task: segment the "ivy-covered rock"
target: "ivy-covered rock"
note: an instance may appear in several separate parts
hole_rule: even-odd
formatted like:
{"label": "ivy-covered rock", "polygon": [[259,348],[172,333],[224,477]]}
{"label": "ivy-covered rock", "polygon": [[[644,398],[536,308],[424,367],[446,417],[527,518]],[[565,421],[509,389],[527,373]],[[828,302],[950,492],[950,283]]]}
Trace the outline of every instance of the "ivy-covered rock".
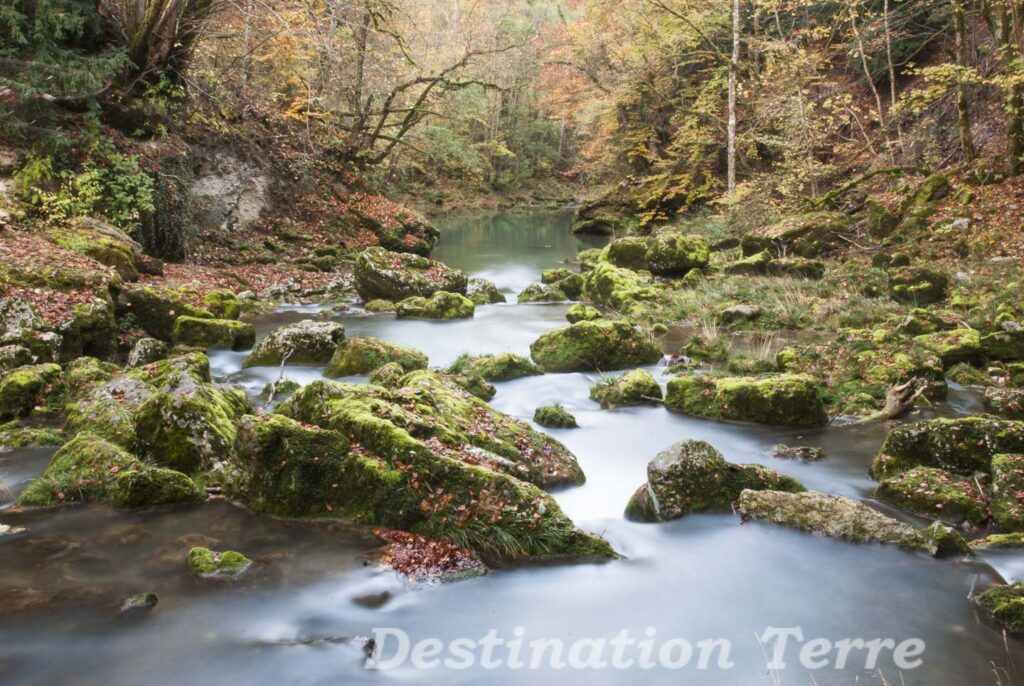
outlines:
{"label": "ivy-covered rock", "polygon": [[669,381],[665,398],[665,406],[685,413],[714,419],[780,426],[808,427],[825,425],[828,420],[817,382],[807,375],[785,374],[767,377],[738,377],[682,376]]}
{"label": "ivy-covered rock", "polygon": [[462,272],[422,256],[409,253],[394,253],[379,247],[372,247],[363,251],[357,258],[354,273],[356,290],[365,301],[380,299],[398,301],[415,296],[428,297],[438,291],[465,294],[468,286],[468,277]]}
{"label": "ivy-covered rock", "polygon": [[123,317],[130,316],[132,321],[153,337],[167,342],[172,339],[176,319],[181,315],[196,318],[214,318],[211,312],[191,304],[190,300],[181,292],[170,288],[147,285],[134,285],[123,289],[118,300],[118,315]]}
{"label": "ivy-covered rock", "polygon": [[202,499],[199,490],[188,476],[180,472],[150,466],[119,446],[91,433],[80,433],[56,452],[43,475],[32,482],[19,498],[19,504],[27,506],[49,506],[79,502],[104,502],[120,507],[133,507],[192,502]]}
{"label": "ivy-covered rock", "polygon": [[1018,388],[1008,388],[992,387],[986,389],[983,399],[984,406],[987,411],[1002,418],[1020,421],[1024,419],[1024,389]]}
{"label": "ivy-covered rock", "polygon": [[186,345],[201,348],[217,348],[239,350],[252,347],[255,342],[255,331],[252,324],[233,320],[180,316],[175,321],[172,338],[175,345]]}
{"label": "ivy-covered rock", "polygon": [[504,303],[507,301],[506,297],[497,287],[493,282],[482,278],[471,278],[468,282],[467,290],[466,294],[475,305],[479,306],[491,304]]}
{"label": "ivy-covered rock", "polygon": [[914,340],[927,351],[939,357],[947,369],[958,363],[981,364],[985,357],[982,350],[980,332],[973,329],[954,329],[917,336]]}
{"label": "ivy-covered rock", "polygon": [[65,390],[64,376],[60,366],[53,363],[43,364],[17,368],[6,373],[0,380],[0,420],[30,415],[36,407],[53,408],[61,401]]}
{"label": "ivy-covered rock", "polygon": [[1001,529],[1009,531],[1024,531],[1024,454],[998,454],[992,458],[992,488],[991,507],[993,520]]}
{"label": "ivy-covered rock", "polygon": [[419,351],[408,347],[369,337],[356,337],[347,340],[336,349],[324,372],[327,377],[340,377],[367,374],[391,362],[397,363],[407,372],[427,368],[428,357]]}
{"label": "ivy-covered rock", "polygon": [[894,269],[889,272],[889,286],[891,297],[900,302],[924,306],[940,302],[946,299],[950,280],[948,274],[930,268],[909,266]]}
{"label": "ivy-covered rock", "polygon": [[985,417],[965,417],[956,419],[935,419],[898,426],[890,430],[878,454],[871,465],[871,476],[879,481],[917,466],[934,467],[964,476],[971,476],[978,472],[991,473],[992,459],[996,454],[1024,452],[1024,423]]}
{"label": "ivy-covered rock", "polygon": [[977,596],[977,602],[984,608],[989,611],[995,620],[1005,629],[1015,634],[1024,633],[1024,582],[1010,585],[1003,585],[992,587]]}
{"label": "ivy-covered rock", "polygon": [[700,269],[708,265],[709,259],[709,249],[707,241],[701,236],[684,234],[670,231],[661,233],[649,239],[646,254],[647,269],[656,276],[684,276],[692,269]]}
{"label": "ivy-covered rock", "polygon": [[545,333],[531,345],[532,360],[548,373],[584,371],[612,371],[656,362],[662,358],[662,352],[650,338],[629,322],[600,320],[579,322],[568,327]]}
{"label": "ivy-covered rock", "polygon": [[976,478],[955,475],[940,469],[929,467],[916,467],[883,480],[875,490],[875,497],[896,507],[921,516],[942,520],[957,525],[966,521],[976,525],[983,524],[988,518],[988,507],[985,495],[979,488]]}
{"label": "ivy-covered rock", "polygon": [[283,363],[295,365],[323,365],[329,362],[340,343],[344,342],[345,334],[344,326],[334,322],[305,320],[276,328],[257,343],[243,363],[243,367],[270,366],[277,366]]}
{"label": "ivy-covered rock", "polygon": [[662,389],[650,372],[644,369],[636,369],[614,378],[608,378],[593,386],[590,390],[590,398],[600,403],[602,408],[608,409],[622,406],[652,404],[658,404],[662,399]]}
{"label": "ivy-covered rock", "polygon": [[160,360],[166,358],[169,352],[167,345],[163,341],[153,338],[146,337],[136,341],[128,355],[127,362],[127,367],[141,367]]}
{"label": "ivy-covered rock", "polygon": [[592,302],[628,315],[641,303],[656,300],[658,293],[649,279],[627,269],[618,268],[608,262],[601,262],[584,275],[584,284],[583,295]]}
{"label": "ivy-covered rock", "polygon": [[458,374],[476,375],[490,382],[501,382],[529,376],[543,374],[543,370],[528,359],[512,353],[503,353],[491,355],[477,356],[462,355],[450,366],[449,371]]}
{"label": "ivy-covered rock", "polygon": [[626,513],[631,519],[654,522],[677,519],[691,513],[708,512],[728,512],[745,489],[769,489],[791,492],[800,492],[806,489],[797,481],[761,465],[739,465],[728,462],[714,447],[704,441],[684,440],[660,452],[647,466],[647,482],[637,489],[627,505]]}
{"label": "ivy-covered rock", "polygon": [[[295,452],[287,462],[272,453],[261,458],[272,478],[302,490],[304,496],[272,502],[276,504],[293,502],[305,512],[401,529],[426,536],[456,542],[486,556],[502,560],[554,558],[607,559],[616,555],[604,540],[576,529],[554,500],[537,487],[581,482],[584,477],[571,453],[552,438],[498,412],[432,372],[418,371],[404,377],[401,388],[316,382],[301,389],[278,409],[282,415],[347,437],[355,445],[343,457],[338,450],[308,450],[308,461]],[[311,434],[289,442],[289,446],[322,445],[339,445]],[[306,432],[310,429],[292,424],[274,427],[276,433]]]}
{"label": "ivy-covered rock", "polygon": [[442,291],[438,291],[427,297],[417,296],[405,299],[397,303],[396,310],[398,318],[406,318],[436,320],[452,320],[474,317],[475,307],[473,301],[464,295]]}
{"label": "ivy-covered rock", "polygon": [[602,312],[591,306],[577,303],[570,306],[566,312],[566,320],[571,324],[583,321],[592,321],[602,319]]}
{"label": "ivy-covered rock", "polygon": [[861,502],[845,497],[814,492],[794,493],[765,490],[746,490],[739,496],[739,511],[747,518],[768,522],[823,536],[856,543],[878,543],[894,545],[910,550],[924,552],[936,557],[969,554],[970,550],[965,541],[953,529],[936,524],[922,530],[887,516]]}
{"label": "ivy-covered rock", "polygon": [[578,428],[578,423],[575,417],[560,405],[547,405],[536,408],[533,415],[533,421],[540,426],[547,428]]}
{"label": "ivy-covered rock", "polygon": [[251,568],[252,562],[242,554],[235,551],[216,552],[202,547],[195,547],[190,550],[187,560],[189,568],[193,574],[205,579],[232,580],[239,578]]}

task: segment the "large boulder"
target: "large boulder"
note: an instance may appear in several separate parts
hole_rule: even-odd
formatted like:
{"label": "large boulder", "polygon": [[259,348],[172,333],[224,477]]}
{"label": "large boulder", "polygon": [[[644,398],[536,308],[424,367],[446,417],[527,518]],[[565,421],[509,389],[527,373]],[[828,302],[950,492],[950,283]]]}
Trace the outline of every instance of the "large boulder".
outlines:
{"label": "large boulder", "polygon": [[65,389],[64,376],[60,366],[52,363],[17,368],[6,373],[0,380],[0,420],[29,415],[38,406],[54,406],[60,402]]}
{"label": "large boulder", "polygon": [[764,521],[831,538],[858,543],[878,543],[895,545],[910,550],[923,552],[938,557],[952,555],[969,554],[970,550],[965,541],[951,528],[935,524],[922,530],[887,516],[861,502],[845,497],[814,492],[794,493],[766,490],[746,490],[739,496],[739,511],[747,518]]}
{"label": "large boulder", "polygon": [[940,358],[946,369],[960,363],[981,364],[985,357],[981,345],[981,335],[977,330],[964,328],[943,331],[917,336],[914,340],[928,352]]}
{"label": "large boulder", "polygon": [[215,348],[240,350],[252,347],[255,342],[255,331],[252,324],[234,320],[180,316],[175,321],[172,338],[174,344],[192,346],[203,348]]}
{"label": "large boulder", "polygon": [[258,418],[242,420],[237,445],[240,478],[238,487],[243,499],[287,516],[338,517],[412,532],[465,545],[487,557],[502,560],[558,558],[608,559],[616,555],[604,540],[575,528],[553,499],[537,487],[581,482],[583,477],[575,458],[557,441],[499,413],[429,371],[408,374],[400,389],[317,381],[301,389],[277,410],[297,422]]}
{"label": "large boulder", "polygon": [[503,382],[527,376],[543,374],[543,370],[526,358],[512,353],[502,353],[475,357],[466,355],[461,356],[450,366],[449,371],[456,374],[465,374],[478,376],[489,382]]}
{"label": "large boulder", "polygon": [[213,318],[213,314],[207,310],[194,304],[188,294],[178,290],[162,287],[141,284],[129,286],[122,291],[118,300],[118,314],[123,317],[127,317],[151,336],[160,340],[168,341],[172,339],[176,319],[180,316],[200,318]]}
{"label": "large boulder", "polygon": [[475,305],[471,299],[461,294],[442,291],[438,291],[427,297],[416,296],[402,300],[397,304],[396,311],[398,318],[405,318],[435,320],[452,320],[474,317]]}
{"label": "large boulder", "polygon": [[651,283],[650,279],[630,270],[616,267],[608,262],[600,262],[584,275],[583,295],[592,302],[629,315],[640,303],[657,299],[658,292]]}
{"label": "large boulder", "polygon": [[590,398],[600,403],[602,408],[609,409],[622,406],[652,404],[659,404],[662,399],[662,389],[650,372],[644,369],[636,369],[617,377],[604,379],[590,389]]}
{"label": "large boulder", "polygon": [[114,227],[93,219],[78,219],[59,229],[51,229],[46,234],[48,240],[61,247],[89,257],[103,265],[114,269],[124,281],[136,281],[139,277],[139,270],[135,257],[142,254],[142,247],[125,233]]}
{"label": "large boulder", "polygon": [[657,362],[663,356],[660,348],[635,326],[628,322],[599,320],[579,322],[570,326],[545,333],[531,345],[531,355],[534,362],[547,372],[610,371]]}
{"label": "large boulder", "polygon": [[966,521],[978,526],[989,518],[988,505],[984,492],[975,478],[957,475],[934,467],[916,467],[883,480],[875,490],[875,498],[909,512],[958,525]]}
{"label": "large boulder", "polygon": [[708,265],[709,259],[709,249],[707,241],[701,236],[684,234],[670,231],[661,233],[649,239],[646,255],[647,268],[652,274],[660,276],[684,276],[692,269],[700,269]]}
{"label": "large boulder", "polygon": [[360,296],[366,301],[377,299],[396,301],[415,296],[428,297],[438,291],[465,294],[468,286],[468,277],[462,272],[422,256],[408,253],[394,253],[379,247],[365,249],[358,257],[355,266],[355,286]]}
{"label": "large boulder", "polygon": [[135,446],[135,412],[158,391],[154,386],[134,376],[125,374],[117,377],[101,385],[87,389],[75,395],[74,402],[69,404],[65,432],[70,436],[86,432],[129,449]]}
{"label": "large boulder", "polygon": [[615,266],[635,271],[647,269],[647,261],[648,243],[647,239],[640,237],[623,237],[611,241],[602,253],[602,257]]}
{"label": "large boulder", "polygon": [[468,282],[466,294],[475,305],[479,306],[506,302],[506,297],[497,287],[493,282],[482,278],[471,278]]}
{"label": "large boulder", "polygon": [[337,347],[324,372],[327,377],[338,377],[368,374],[389,363],[397,363],[404,371],[409,372],[427,367],[428,359],[426,355],[412,348],[370,337],[355,337],[345,341]]}
{"label": "large boulder", "polygon": [[1001,585],[995,586],[983,592],[976,597],[978,604],[987,610],[998,623],[1010,632],[1017,634],[1024,633],[1024,582],[1010,585]]}
{"label": "large boulder", "polygon": [[981,346],[986,356],[992,359],[1008,361],[1024,360],[1024,329],[1013,331],[1001,331],[984,336],[981,340]]}
{"label": "large boulder", "polygon": [[966,417],[955,419],[935,419],[901,425],[890,430],[870,469],[871,475],[879,481],[917,466],[934,467],[965,476],[972,476],[976,473],[991,473],[992,459],[996,454],[1024,452],[1024,423],[985,417]]}
{"label": "large boulder", "polygon": [[567,310],[565,317],[570,324],[574,324],[581,321],[592,321],[602,319],[602,315],[600,311],[591,306],[580,303],[572,304]]}
{"label": "large boulder", "polygon": [[258,342],[243,363],[243,367],[276,366],[285,363],[295,365],[324,365],[328,363],[345,336],[344,326],[335,322],[305,320],[277,328]]}
{"label": "large boulder", "polygon": [[767,489],[796,492],[806,490],[799,482],[759,464],[743,465],[730,463],[711,445],[703,441],[687,440],[675,444],[659,453],[647,466],[647,482],[636,491],[627,505],[626,513],[630,518],[642,521],[668,521],[699,512],[728,512],[745,489]]}
{"label": "large boulder", "polygon": [[665,400],[666,407],[686,413],[713,419],[779,426],[807,427],[825,425],[828,419],[817,383],[811,376],[796,374],[783,374],[769,377],[739,377],[683,376],[669,380]]}
{"label": "large boulder", "polygon": [[948,274],[931,268],[907,266],[894,269],[889,272],[889,288],[891,297],[895,300],[920,306],[925,306],[943,301],[947,295],[950,279]]}

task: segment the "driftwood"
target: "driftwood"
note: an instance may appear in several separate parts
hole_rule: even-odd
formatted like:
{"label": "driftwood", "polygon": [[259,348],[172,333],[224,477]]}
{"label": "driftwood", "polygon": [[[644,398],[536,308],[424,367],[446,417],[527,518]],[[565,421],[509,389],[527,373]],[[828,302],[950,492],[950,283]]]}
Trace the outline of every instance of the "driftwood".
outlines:
{"label": "driftwood", "polygon": [[895,419],[911,409],[919,398],[925,393],[929,385],[927,381],[917,376],[904,383],[890,388],[887,393],[885,407],[878,412],[864,418],[860,423],[865,423]]}

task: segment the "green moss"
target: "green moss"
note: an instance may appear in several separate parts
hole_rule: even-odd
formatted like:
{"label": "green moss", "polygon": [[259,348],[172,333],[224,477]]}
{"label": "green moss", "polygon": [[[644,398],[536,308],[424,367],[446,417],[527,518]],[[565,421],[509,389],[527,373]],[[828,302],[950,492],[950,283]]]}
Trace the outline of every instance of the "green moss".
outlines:
{"label": "green moss", "polygon": [[933,269],[921,267],[902,267],[894,269],[889,272],[889,287],[891,297],[898,301],[923,306],[940,302],[946,299],[949,286],[949,276],[945,273]]}
{"label": "green moss", "polygon": [[583,293],[585,297],[595,303],[626,314],[632,313],[641,303],[656,300],[658,293],[649,280],[630,270],[618,268],[609,263],[601,262],[584,275],[584,286]]}
{"label": "green moss", "polygon": [[47,238],[61,247],[88,256],[105,266],[113,268],[124,281],[135,281],[140,277],[130,239],[126,235],[122,241],[114,237],[117,230],[112,228],[110,232],[101,232],[84,225],[73,225],[47,231]]}
{"label": "green moss", "polygon": [[1005,534],[992,534],[982,539],[975,540],[970,542],[970,546],[974,549],[1011,549],[1024,547],[1024,533],[1009,533]]}
{"label": "green moss", "polygon": [[506,302],[506,296],[502,294],[494,283],[482,278],[471,278],[468,283],[467,290],[468,297],[472,300],[475,305],[479,306]]}
{"label": "green moss", "polygon": [[72,318],[58,330],[62,337],[59,354],[62,361],[69,361],[84,355],[89,355],[105,359],[115,359],[117,352],[117,327],[110,304],[102,300],[97,300],[87,303],[80,303],[72,306]]}
{"label": "green moss", "polygon": [[977,600],[980,605],[988,610],[999,624],[1009,631],[1015,633],[1024,633],[1024,584],[1017,584],[993,587],[977,596]]}
{"label": "green moss", "polygon": [[546,428],[578,428],[578,423],[574,416],[566,410],[560,405],[547,405],[536,408],[533,417],[533,421],[539,425]]}
{"label": "green moss", "polygon": [[390,362],[376,369],[369,374],[367,382],[386,387],[396,387],[400,385],[401,380],[407,373],[398,362]]}
{"label": "green moss", "polygon": [[366,303],[365,310],[370,313],[376,313],[395,312],[398,306],[392,301],[380,299],[375,299]]}
{"label": "green moss", "polygon": [[367,249],[357,257],[354,274],[356,290],[364,301],[379,299],[398,301],[415,296],[428,297],[438,291],[465,294],[468,286],[468,280],[465,274],[440,263],[421,256],[407,253],[393,253],[379,247]]}
{"label": "green moss", "polygon": [[828,420],[816,381],[809,376],[785,374],[771,377],[730,377],[722,378],[687,376],[669,380],[665,401],[667,407],[687,413],[715,419],[781,426],[818,426],[826,424]]}
{"label": "green moss", "polygon": [[178,383],[181,378],[186,377],[198,383],[209,383],[211,379],[209,358],[204,352],[188,352],[180,354],[139,367],[128,370],[127,375],[151,385],[160,388],[166,388]]}
{"label": "green moss", "polygon": [[345,329],[340,323],[310,320],[303,321],[279,327],[258,342],[243,363],[243,367],[291,365],[323,365],[329,362],[339,344],[343,343],[345,336]]}
{"label": "green moss", "polygon": [[454,373],[476,375],[490,382],[501,382],[529,376],[543,374],[543,370],[532,362],[523,357],[511,353],[477,356],[461,355],[451,366],[448,370]]}
{"label": "green moss", "polygon": [[151,336],[160,340],[171,341],[176,319],[180,316],[187,316],[195,318],[213,318],[209,311],[193,306],[184,293],[168,288],[145,285],[135,285],[122,291],[119,298],[118,314],[122,316],[131,313],[136,323]]}
{"label": "green moss", "polygon": [[95,357],[81,357],[65,366],[65,377],[68,390],[74,397],[97,385],[105,383],[114,377],[120,370],[115,364],[103,362]]}
{"label": "green moss", "polygon": [[518,294],[517,301],[520,304],[535,302],[560,302],[570,300],[570,297],[556,285],[546,285],[534,283],[528,285],[523,291]]}
{"label": "green moss", "polygon": [[871,476],[878,481],[920,465],[939,468],[964,476],[973,476],[976,472],[990,473],[992,459],[996,454],[1024,451],[1024,423],[981,417],[967,417],[956,419],[936,419],[902,425],[891,429],[871,466]]}
{"label": "green moss", "polygon": [[469,318],[473,317],[475,310],[474,302],[464,295],[442,291],[438,291],[426,298],[417,296],[405,299],[398,303],[396,307],[396,313],[399,318],[406,318],[436,320],[449,320]]}
{"label": "green moss", "polygon": [[600,254],[602,259],[615,266],[636,271],[647,268],[648,243],[646,239],[639,237],[624,237],[611,241]]}
{"label": "green moss", "polygon": [[981,333],[973,329],[955,329],[917,336],[914,340],[928,352],[939,357],[946,369],[960,363],[982,364],[984,357],[981,346]]}
{"label": "green moss", "polygon": [[608,409],[621,406],[651,404],[658,404],[662,399],[662,389],[649,371],[642,369],[636,369],[614,378],[608,378],[597,384],[590,389],[590,398],[600,403],[602,408]]}
{"label": "green moss", "polygon": [[902,509],[922,516],[935,518],[956,524],[966,521],[976,525],[983,524],[988,518],[988,509],[984,493],[980,490],[974,477],[957,476],[943,470],[929,467],[917,467],[886,479],[875,489],[875,497]]}
{"label": "green moss", "polygon": [[215,317],[232,320],[238,319],[242,311],[241,304],[238,300],[234,292],[227,289],[219,288],[210,291],[204,296],[202,301],[205,309],[212,313]]}
{"label": "green moss", "polygon": [[567,278],[574,276],[574,272],[565,267],[554,268],[546,269],[542,271],[541,280],[542,284],[553,284]]}
{"label": "green moss", "polygon": [[255,342],[255,331],[252,324],[228,319],[201,318],[188,316],[180,316],[175,321],[172,338],[175,345],[188,345],[200,348],[220,348],[238,350],[252,347]]}
{"label": "green moss", "polygon": [[647,267],[653,274],[661,276],[685,276],[691,269],[705,267],[709,261],[709,249],[707,241],[701,236],[684,234],[676,232],[662,232],[649,240],[646,256]]}
{"label": "green moss", "polygon": [[191,478],[180,472],[169,469],[148,467],[121,473],[117,476],[109,501],[115,506],[128,508],[202,501],[204,497]]}
{"label": "green moss", "polygon": [[981,345],[985,354],[992,359],[1012,361],[1024,359],[1024,331],[1004,331],[987,335],[981,339]]}
{"label": "green moss", "polygon": [[991,505],[993,521],[1002,529],[1008,531],[1024,531],[1024,454],[998,454],[992,458],[992,471],[993,483]]}
{"label": "green moss", "polygon": [[339,345],[324,372],[327,377],[338,377],[367,374],[391,362],[397,363],[407,372],[426,368],[428,361],[427,356],[414,349],[373,338],[356,338],[348,339],[343,345]]}
{"label": "green moss", "polygon": [[988,373],[970,364],[964,363],[957,363],[950,367],[946,372],[947,379],[955,383],[966,386],[978,385],[979,386],[986,386],[991,385],[992,380]]}
{"label": "green moss", "polygon": [[193,547],[188,554],[188,564],[191,571],[198,576],[205,578],[217,578],[226,579],[237,578],[246,572],[252,565],[251,561],[240,553],[233,551],[217,552],[201,547]]}
{"label": "green moss", "polygon": [[52,429],[23,426],[19,421],[14,421],[0,425],[0,448],[7,449],[17,449],[32,448],[63,445],[64,440],[63,435]]}
{"label": "green moss", "polygon": [[0,379],[0,420],[29,415],[38,407],[53,409],[63,398],[66,389],[63,372],[58,364],[50,363],[17,368],[9,372]]}
{"label": "green moss", "polygon": [[567,327],[545,333],[531,345],[531,354],[534,362],[547,372],[609,371],[658,362],[663,354],[656,344],[640,330],[628,322],[599,320],[578,322]]}
{"label": "green moss", "polygon": [[565,314],[566,319],[571,325],[581,321],[592,321],[601,319],[602,315],[600,311],[593,307],[577,303],[569,307]]}

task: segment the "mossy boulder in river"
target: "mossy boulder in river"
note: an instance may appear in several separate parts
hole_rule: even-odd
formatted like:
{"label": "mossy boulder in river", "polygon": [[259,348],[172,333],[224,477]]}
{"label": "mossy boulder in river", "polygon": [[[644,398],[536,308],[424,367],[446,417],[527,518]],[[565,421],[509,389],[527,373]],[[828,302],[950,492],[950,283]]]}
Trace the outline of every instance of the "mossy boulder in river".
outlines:
{"label": "mossy boulder in river", "polygon": [[990,612],[995,620],[1008,631],[1017,634],[1024,633],[1024,582],[1010,585],[1002,585],[991,588],[978,595],[976,599],[981,606]]}
{"label": "mossy boulder in river", "polygon": [[539,425],[546,428],[578,428],[578,423],[575,417],[560,405],[547,405],[536,408],[533,415],[533,421]]}
{"label": "mossy boulder in river", "polygon": [[993,457],[992,464],[992,487],[991,508],[993,521],[1003,530],[1016,531],[1024,531],[1024,454],[1000,454]]}
{"label": "mossy boulder in river", "polygon": [[329,362],[338,346],[345,339],[345,330],[342,324],[333,322],[305,320],[277,328],[258,342],[243,363],[243,367],[276,366],[284,363],[294,365],[323,365]]}
{"label": "mossy boulder in river", "polygon": [[0,451],[7,449],[14,449],[33,448],[51,446],[59,446],[63,444],[64,440],[63,436],[53,429],[28,426],[23,425],[20,421],[14,420],[0,425]]}
{"label": "mossy boulder in river", "polygon": [[745,490],[739,497],[739,510],[744,517],[781,525],[807,532],[855,543],[879,543],[895,545],[910,550],[923,552],[938,557],[971,553],[965,540],[952,529],[937,523],[925,529],[919,529],[885,515],[865,504],[849,498],[815,492],[794,493],[766,490]]}
{"label": "mossy boulder in river", "polygon": [[[293,502],[298,510],[292,516],[337,517],[399,529],[464,545],[492,559],[509,561],[527,559],[609,559],[616,554],[601,538],[578,530],[540,486],[582,482],[583,476],[575,459],[559,442],[499,413],[433,373],[421,370],[405,377],[402,388],[317,382],[304,387],[278,409],[282,414],[305,424],[314,424],[330,433],[324,436],[306,426],[274,420],[244,420],[240,435],[250,448],[238,444],[241,493],[251,492],[250,481],[258,468],[266,471],[262,481],[300,490],[302,496],[275,499],[272,486],[262,500],[276,509]],[[252,432],[284,436],[291,451],[284,462],[277,453],[283,441],[270,435],[251,437]],[[352,442],[347,452],[340,449],[341,436]]]}
{"label": "mossy boulder in river", "polygon": [[692,235],[667,230],[649,239],[646,254],[647,269],[653,274],[659,276],[684,276],[691,270],[706,267],[709,261],[709,247],[707,242],[702,236]]}
{"label": "mossy boulder in river", "polygon": [[935,467],[964,476],[971,476],[979,472],[991,474],[992,459],[996,454],[1024,452],[1024,422],[1009,421],[986,417],[965,417],[956,419],[935,419],[902,425],[891,429],[870,468],[871,476],[879,481],[917,466]]}
{"label": "mossy boulder in river", "polygon": [[438,291],[427,297],[416,296],[402,300],[395,306],[398,318],[426,319],[431,320],[450,320],[474,317],[475,306],[472,300],[464,295],[442,291]]}
{"label": "mossy boulder in river", "polygon": [[648,244],[647,239],[640,237],[623,237],[611,241],[600,254],[603,259],[615,266],[635,271],[647,269],[647,260]]}
{"label": "mossy boulder in river", "polygon": [[806,490],[799,482],[761,465],[742,465],[730,463],[711,445],[703,441],[687,440],[675,444],[659,453],[647,466],[648,480],[634,494],[627,505],[626,514],[633,519],[643,521],[668,521],[699,512],[728,512],[745,489],[768,489],[796,492]]}
{"label": "mossy boulder in river", "polygon": [[967,521],[978,526],[988,520],[989,514],[985,494],[979,487],[977,479],[958,475],[933,467],[916,467],[883,480],[875,490],[875,497],[896,507],[922,516],[935,518],[957,525]]}
{"label": "mossy boulder in river", "polygon": [[494,283],[482,278],[471,278],[468,282],[466,294],[474,304],[478,306],[491,304],[504,303],[507,301],[506,297],[497,287]]}
{"label": "mossy boulder in river", "polygon": [[825,425],[828,420],[816,380],[806,375],[785,374],[767,377],[737,377],[683,376],[668,381],[665,403],[667,407],[686,413],[714,419],[779,426],[807,427]]}
{"label": "mossy boulder in river", "polygon": [[340,377],[367,374],[385,365],[393,362],[398,364],[407,372],[427,368],[428,360],[426,355],[412,348],[370,337],[357,337],[346,340],[338,346],[324,372],[327,377]]}
{"label": "mossy boulder in river", "polygon": [[543,370],[531,361],[521,356],[511,353],[477,356],[461,355],[448,370],[457,374],[466,374],[479,376],[488,382],[502,382],[524,377],[543,374]]}
{"label": "mossy boulder in river", "polygon": [[376,299],[398,301],[415,296],[427,297],[438,291],[465,294],[468,286],[468,277],[462,272],[422,256],[409,253],[394,253],[379,247],[373,247],[365,250],[357,257],[354,275],[356,290],[365,301]]}
{"label": "mossy boulder in river", "polygon": [[52,407],[59,403],[65,391],[64,375],[60,366],[53,363],[15,368],[5,374],[0,379],[0,420],[30,415],[36,407]]}
{"label": "mossy boulder in river", "polygon": [[566,319],[571,325],[581,321],[593,321],[602,319],[602,315],[600,311],[593,307],[579,303],[576,303],[569,307],[565,314]]}
{"label": "mossy boulder in river", "polygon": [[651,404],[659,404],[662,398],[662,389],[650,372],[643,369],[636,369],[614,378],[609,378],[598,383],[590,389],[590,398],[600,403],[602,408],[608,409],[621,406]]}
{"label": "mossy boulder in river", "polygon": [[657,362],[662,356],[661,350],[646,334],[629,322],[600,320],[579,322],[570,326],[545,333],[531,345],[531,354],[534,362],[547,372],[610,371]]}
{"label": "mossy boulder in river", "polygon": [[584,284],[583,293],[586,299],[598,304],[626,314],[633,312],[641,303],[656,300],[658,292],[651,283],[650,279],[627,269],[623,269],[606,262],[601,262],[584,275]]}
{"label": "mossy boulder in river", "polygon": [[237,350],[252,347],[255,342],[255,331],[252,324],[228,319],[218,319],[181,316],[175,320],[172,338],[174,345],[186,345],[201,348],[215,348]]}
{"label": "mossy boulder in river", "polygon": [[169,504],[201,500],[201,494],[188,475],[175,471],[150,466],[122,448],[90,433],[81,433],[64,445],[53,457],[43,475],[34,481],[22,494],[18,503],[27,506],[48,506],[78,502],[105,502],[121,507]]}
{"label": "mossy boulder in river", "polygon": [[230,580],[238,578],[250,569],[252,562],[242,554],[235,551],[216,552],[202,547],[195,547],[190,550],[187,560],[190,570],[199,577],[209,579]]}

